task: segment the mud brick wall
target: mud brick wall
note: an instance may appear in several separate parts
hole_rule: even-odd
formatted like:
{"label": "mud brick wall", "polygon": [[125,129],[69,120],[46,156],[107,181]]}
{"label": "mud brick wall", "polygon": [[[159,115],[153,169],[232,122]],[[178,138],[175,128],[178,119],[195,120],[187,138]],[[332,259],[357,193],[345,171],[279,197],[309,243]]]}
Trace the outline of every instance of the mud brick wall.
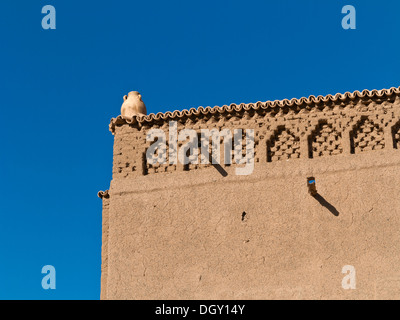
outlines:
{"label": "mud brick wall", "polygon": [[[111,120],[110,128],[115,137],[114,149],[113,179],[103,207],[103,236],[102,299],[289,299],[302,298],[343,299],[400,298],[400,186],[400,89],[394,88],[389,90],[360,92],[271,102],[186,110],[135,118],[131,122],[119,117]],[[201,129],[255,129],[255,168],[253,174],[246,176],[235,176],[236,164],[222,166],[225,176],[212,165],[151,165],[146,162],[145,153],[150,144],[146,142],[146,132],[155,127],[165,131],[168,143],[168,121],[176,121],[180,129],[195,129],[199,134]],[[342,268],[345,264],[355,266],[357,276],[357,290],[342,289]],[[319,198],[308,194],[307,177],[315,177]]]}

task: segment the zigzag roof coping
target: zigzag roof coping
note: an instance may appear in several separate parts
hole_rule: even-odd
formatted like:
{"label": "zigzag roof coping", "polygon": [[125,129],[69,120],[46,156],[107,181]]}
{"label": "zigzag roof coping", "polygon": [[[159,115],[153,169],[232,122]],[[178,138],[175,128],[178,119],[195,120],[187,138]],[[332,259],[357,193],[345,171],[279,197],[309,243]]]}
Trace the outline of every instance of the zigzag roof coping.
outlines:
{"label": "zigzag roof coping", "polygon": [[254,103],[236,105],[238,104],[225,105],[221,107],[217,106],[213,107],[202,107],[187,109],[180,111],[169,112],[153,114],[155,113],[144,116],[135,116],[131,119],[123,118],[121,115],[116,118],[112,118],[109,126],[110,131],[114,133],[116,125],[140,123],[138,124],[150,124],[156,121],[164,121],[177,119],[185,117],[196,116],[211,114],[220,114],[263,109],[267,111],[276,108],[310,106],[316,105],[322,103],[355,100],[361,98],[380,98],[389,97],[395,95],[400,95],[400,88],[393,87],[389,89],[355,91],[353,93],[347,92],[343,94],[339,93],[332,95],[322,96],[320,95],[316,97],[312,95],[307,98],[303,97],[299,99],[296,98]]}

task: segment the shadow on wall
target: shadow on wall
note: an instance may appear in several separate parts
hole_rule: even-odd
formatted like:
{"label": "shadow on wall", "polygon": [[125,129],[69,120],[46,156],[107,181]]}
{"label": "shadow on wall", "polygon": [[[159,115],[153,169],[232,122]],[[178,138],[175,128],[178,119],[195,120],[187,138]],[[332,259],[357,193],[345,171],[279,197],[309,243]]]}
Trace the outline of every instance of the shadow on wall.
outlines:
{"label": "shadow on wall", "polygon": [[312,196],[320,203],[320,204],[326,208],[335,216],[339,216],[339,213],[336,208],[327,201],[326,201],[324,197],[323,197],[318,193]]}
{"label": "shadow on wall", "polygon": [[[210,164],[224,177],[228,177],[228,173],[226,171],[219,163],[212,155],[211,153],[208,153],[208,156]],[[184,165],[184,170],[187,171],[189,171],[189,165],[187,164]],[[186,156],[187,158],[190,157],[190,150],[189,148],[186,152]],[[198,146],[201,147],[201,145]]]}
{"label": "shadow on wall", "polygon": [[217,164],[214,164],[212,161],[211,163],[214,167],[223,177],[227,177],[228,175],[228,174],[221,165]]}

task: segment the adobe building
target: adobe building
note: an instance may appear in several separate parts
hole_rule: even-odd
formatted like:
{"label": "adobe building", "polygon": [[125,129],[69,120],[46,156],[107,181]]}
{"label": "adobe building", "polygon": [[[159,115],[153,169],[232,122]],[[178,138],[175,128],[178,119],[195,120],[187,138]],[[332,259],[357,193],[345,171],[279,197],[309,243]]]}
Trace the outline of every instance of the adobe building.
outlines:
{"label": "adobe building", "polygon": [[[400,87],[387,90],[378,90],[270,102],[195,109],[146,115],[145,109],[133,106],[130,114],[111,119],[110,129],[114,137],[113,176],[109,191],[99,193],[103,203],[101,299],[400,299],[400,125]],[[179,129],[254,129],[255,166],[252,175],[240,176],[235,174],[236,165],[184,165],[179,164],[150,165],[145,155],[151,143],[145,141],[149,129],[160,128],[168,135],[169,121],[176,121]],[[345,265],[354,267],[355,289],[343,287]]]}

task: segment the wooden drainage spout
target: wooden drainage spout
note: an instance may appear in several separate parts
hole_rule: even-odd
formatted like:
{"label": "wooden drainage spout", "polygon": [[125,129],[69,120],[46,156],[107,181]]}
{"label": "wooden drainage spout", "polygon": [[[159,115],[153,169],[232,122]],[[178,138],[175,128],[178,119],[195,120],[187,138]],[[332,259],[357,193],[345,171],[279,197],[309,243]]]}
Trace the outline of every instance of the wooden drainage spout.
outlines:
{"label": "wooden drainage spout", "polygon": [[308,179],[307,177],[307,181],[308,189],[309,193],[314,197],[318,194],[317,191],[316,186],[316,182],[314,177],[309,177]]}

